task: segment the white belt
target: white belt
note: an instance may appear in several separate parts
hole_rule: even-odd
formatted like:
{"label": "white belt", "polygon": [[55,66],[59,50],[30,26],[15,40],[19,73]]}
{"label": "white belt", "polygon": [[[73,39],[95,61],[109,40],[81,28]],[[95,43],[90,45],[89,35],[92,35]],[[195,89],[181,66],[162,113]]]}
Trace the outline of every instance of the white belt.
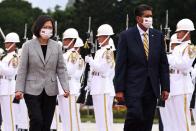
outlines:
{"label": "white belt", "polygon": [[169,70],[170,74],[182,74],[183,76],[187,76],[188,73],[182,72],[179,70],[175,69],[171,69]]}
{"label": "white belt", "polygon": [[105,78],[105,76],[101,75],[101,73],[93,71],[92,74],[94,76],[99,76],[103,78]]}
{"label": "white belt", "polygon": [[99,76],[101,74],[98,72],[93,71],[92,74],[94,76]]}
{"label": "white belt", "polygon": [[11,78],[1,75],[0,74],[0,79],[13,80]]}

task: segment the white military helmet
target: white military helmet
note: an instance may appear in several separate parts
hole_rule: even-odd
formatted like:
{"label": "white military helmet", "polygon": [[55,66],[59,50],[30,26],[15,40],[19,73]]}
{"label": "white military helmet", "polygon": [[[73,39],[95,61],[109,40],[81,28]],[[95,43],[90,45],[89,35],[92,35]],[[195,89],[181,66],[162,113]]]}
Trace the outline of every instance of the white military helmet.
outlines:
{"label": "white military helmet", "polygon": [[62,47],[63,45],[64,44],[60,41],[56,42]]}
{"label": "white military helmet", "polygon": [[64,31],[63,36],[63,40],[67,38],[75,38],[75,39],[79,37],[78,31],[76,29],[72,28],[68,28],[68,29]]}
{"label": "white military helmet", "polygon": [[176,33],[172,35],[170,39],[170,45],[173,43],[180,43],[180,42],[177,37],[177,34]]}
{"label": "white military helmet", "polygon": [[0,57],[4,56],[4,51],[1,47],[0,50]]}
{"label": "white military helmet", "polygon": [[176,33],[172,35],[170,39],[170,44],[169,45],[170,51],[172,51],[171,47],[173,43],[177,43],[175,44],[180,43],[178,44],[182,43],[178,40],[177,35]]}
{"label": "white military helmet", "polygon": [[33,33],[32,39],[33,39],[37,38]]}
{"label": "white military helmet", "polygon": [[184,30],[187,31],[194,31],[195,30],[193,22],[189,19],[184,19],[180,20],[177,24],[177,27],[176,32]]}
{"label": "white military helmet", "polygon": [[17,43],[21,42],[20,41],[18,34],[14,32],[10,32],[12,33],[8,33],[5,38],[5,43],[10,42]]}
{"label": "white military helmet", "polygon": [[109,24],[104,24],[100,26],[97,31],[97,35],[95,36],[104,36],[102,35],[110,36],[114,34],[113,29]]}
{"label": "white military helmet", "polygon": [[109,45],[112,51],[115,51],[116,50],[113,39],[111,37],[109,40]]}
{"label": "white military helmet", "polygon": [[22,52],[22,48],[18,49],[18,56],[21,56]]}
{"label": "white military helmet", "polygon": [[83,40],[79,37],[78,37],[74,45],[74,47],[82,47],[84,45]]}

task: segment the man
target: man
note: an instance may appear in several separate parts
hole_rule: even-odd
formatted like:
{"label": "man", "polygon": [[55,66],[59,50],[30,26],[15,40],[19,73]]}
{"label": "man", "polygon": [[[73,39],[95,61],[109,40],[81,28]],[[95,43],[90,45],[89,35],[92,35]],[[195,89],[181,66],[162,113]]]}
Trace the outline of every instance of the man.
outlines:
{"label": "man", "polygon": [[81,86],[80,79],[84,70],[84,61],[79,53],[79,48],[83,46],[83,42],[79,37],[78,31],[77,30],[73,28],[68,28],[63,34],[63,45],[66,50],[67,48],[67,50],[63,55],[66,66],[66,67],[68,70],[68,74],[70,89],[70,96],[69,98],[65,98],[63,95],[63,92],[61,88],[59,88],[59,90],[58,101],[60,114],[63,125],[62,127],[63,131],[81,131],[81,123],[79,110],[79,106],[76,102],[78,96],[80,92],[79,93]]}
{"label": "man", "polygon": [[2,60],[0,63],[0,100],[2,115],[3,120],[4,128],[5,131],[14,131],[16,130],[15,126],[13,105],[12,102],[14,97],[15,87],[15,79],[18,63],[18,58],[16,52],[15,53],[16,47],[16,43],[20,42],[18,34],[12,32],[8,34],[7,33],[5,40],[5,47],[7,54]]}
{"label": "man", "polygon": [[114,56],[114,52],[113,54],[114,49],[108,44],[112,44],[113,43],[109,43],[110,37],[114,34],[113,30],[111,26],[107,24],[103,24],[98,28],[97,33],[97,38],[100,49],[96,51],[94,59],[92,57],[88,56],[85,57],[85,62],[90,64],[90,69],[89,84],[90,90],[90,94],[92,95],[95,117],[97,129],[97,131],[113,131],[113,114],[112,110],[113,100],[115,93],[113,84],[114,70],[115,65]]}
{"label": "man", "polygon": [[152,25],[152,8],[147,5],[140,5],[135,8],[135,15],[137,23],[136,26],[125,31],[120,34],[118,46],[117,50],[117,54],[115,74],[115,83],[116,97],[119,102],[125,100],[127,108],[127,113],[124,127],[124,131],[151,131],[153,120],[154,112],[157,104],[157,100],[160,96],[160,85],[161,87],[161,98],[165,101],[168,97],[170,88],[169,87],[169,67],[167,57],[165,51],[165,46],[163,35],[159,31],[150,28]]}

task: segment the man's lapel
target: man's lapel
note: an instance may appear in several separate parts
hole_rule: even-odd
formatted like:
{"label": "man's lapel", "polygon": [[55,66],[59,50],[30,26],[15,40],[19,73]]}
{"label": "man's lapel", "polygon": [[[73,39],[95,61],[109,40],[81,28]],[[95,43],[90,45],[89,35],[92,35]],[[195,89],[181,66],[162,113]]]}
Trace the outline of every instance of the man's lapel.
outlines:
{"label": "man's lapel", "polygon": [[154,39],[154,34],[152,30],[153,29],[149,29],[149,61],[151,58],[153,53]]}
{"label": "man's lapel", "polygon": [[146,55],[145,54],[144,47],[140,34],[138,29],[136,25],[134,28],[135,28],[135,38],[141,50],[143,58],[146,60]]}

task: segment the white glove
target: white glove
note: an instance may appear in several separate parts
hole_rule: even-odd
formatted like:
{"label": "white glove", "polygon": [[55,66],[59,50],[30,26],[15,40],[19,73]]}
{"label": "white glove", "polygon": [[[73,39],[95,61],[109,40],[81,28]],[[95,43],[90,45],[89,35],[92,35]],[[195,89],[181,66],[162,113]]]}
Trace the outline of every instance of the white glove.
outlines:
{"label": "white glove", "polygon": [[91,56],[85,56],[85,62],[87,63],[89,63],[94,60],[93,59]]}

